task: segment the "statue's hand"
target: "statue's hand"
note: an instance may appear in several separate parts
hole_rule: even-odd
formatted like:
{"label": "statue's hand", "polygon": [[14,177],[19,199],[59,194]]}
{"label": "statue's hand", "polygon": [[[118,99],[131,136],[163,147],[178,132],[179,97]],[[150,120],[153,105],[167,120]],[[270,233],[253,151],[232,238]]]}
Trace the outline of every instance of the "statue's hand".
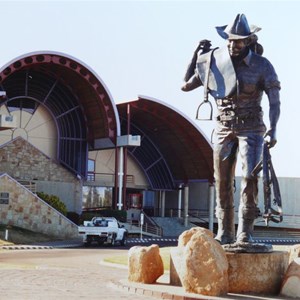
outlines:
{"label": "statue's hand", "polygon": [[276,129],[270,129],[265,133],[264,137],[268,144],[269,149],[270,148],[274,147],[277,142],[276,133]]}
{"label": "statue's hand", "polygon": [[195,52],[195,53],[199,53],[197,52],[201,49],[208,50],[211,46],[211,41],[204,39],[205,40],[201,40],[197,46]]}
{"label": "statue's hand", "polygon": [[187,84],[184,84],[181,88],[182,91],[188,91]]}

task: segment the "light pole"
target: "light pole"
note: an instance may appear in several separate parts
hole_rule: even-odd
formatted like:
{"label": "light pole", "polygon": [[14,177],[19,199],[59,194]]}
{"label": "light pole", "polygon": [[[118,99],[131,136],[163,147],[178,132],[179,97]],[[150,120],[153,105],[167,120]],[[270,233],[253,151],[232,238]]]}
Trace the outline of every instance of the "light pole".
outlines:
{"label": "light pole", "polygon": [[140,226],[141,224],[140,229],[140,238],[142,241],[142,230],[144,222],[144,215],[142,212],[140,215]]}

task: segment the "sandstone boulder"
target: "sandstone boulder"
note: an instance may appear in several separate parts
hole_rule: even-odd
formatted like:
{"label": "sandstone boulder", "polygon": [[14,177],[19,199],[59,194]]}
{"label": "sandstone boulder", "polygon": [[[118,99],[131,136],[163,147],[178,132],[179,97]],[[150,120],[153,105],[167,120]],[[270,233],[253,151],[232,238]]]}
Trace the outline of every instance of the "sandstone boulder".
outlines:
{"label": "sandstone boulder", "polygon": [[136,246],[129,249],[128,258],[128,280],[133,282],[137,282],[151,284],[156,282],[156,281],[164,272],[163,262],[160,254],[158,245],[152,245],[148,247]]}
{"label": "sandstone boulder", "polygon": [[299,299],[300,297],[300,258],[296,258],[289,266],[286,272],[283,280],[280,295],[285,296]]}
{"label": "sandstone boulder", "polygon": [[220,244],[214,240],[212,232],[204,228],[196,227],[182,233],[179,238],[178,247],[171,251],[171,266],[175,269],[170,271],[171,283],[175,281],[178,283],[179,279],[186,292],[188,292],[212,296],[218,296],[226,294],[228,291],[228,264],[225,252]]}

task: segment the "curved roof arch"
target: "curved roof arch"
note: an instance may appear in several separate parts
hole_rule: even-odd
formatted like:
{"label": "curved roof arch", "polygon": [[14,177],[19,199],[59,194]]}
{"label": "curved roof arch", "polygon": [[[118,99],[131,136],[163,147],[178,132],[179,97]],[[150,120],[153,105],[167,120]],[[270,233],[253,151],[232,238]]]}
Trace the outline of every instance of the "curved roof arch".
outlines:
{"label": "curved roof arch", "polygon": [[104,140],[106,148],[115,146],[117,137],[120,133],[120,127],[118,111],[108,90],[98,75],[89,67],[74,57],[59,52],[47,51],[40,51],[25,54],[14,59],[0,69],[0,87],[7,93],[7,98],[0,105],[6,105],[9,112],[13,109],[24,109],[33,113],[39,104],[44,105],[52,114],[58,129],[58,160],[75,173],[86,176],[86,163],[88,150],[94,150],[101,149]]}
{"label": "curved roof arch", "polygon": [[130,134],[141,135],[141,147],[127,148],[130,153],[138,162],[144,170],[153,189],[170,189],[175,188],[177,184],[198,181],[213,181],[213,152],[212,145],[200,129],[194,125],[190,119],[181,112],[161,101],[147,96],[139,96],[138,100],[122,103],[117,105],[121,121],[121,129],[124,135],[130,126]]}

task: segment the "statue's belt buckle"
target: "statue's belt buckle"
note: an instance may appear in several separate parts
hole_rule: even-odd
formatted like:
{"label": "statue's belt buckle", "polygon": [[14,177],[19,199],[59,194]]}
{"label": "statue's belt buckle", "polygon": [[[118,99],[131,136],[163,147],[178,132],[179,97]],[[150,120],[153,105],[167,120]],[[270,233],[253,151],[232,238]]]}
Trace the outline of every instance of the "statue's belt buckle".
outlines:
{"label": "statue's belt buckle", "polygon": [[225,116],[230,117],[234,117],[236,115],[234,111],[232,110],[226,110],[225,112]]}
{"label": "statue's belt buckle", "polygon": [[228,98],[216,99],[216,102],[219,107],[220,106],[232,105],[234,104],[233,102],[234,98],[226,97]]}

